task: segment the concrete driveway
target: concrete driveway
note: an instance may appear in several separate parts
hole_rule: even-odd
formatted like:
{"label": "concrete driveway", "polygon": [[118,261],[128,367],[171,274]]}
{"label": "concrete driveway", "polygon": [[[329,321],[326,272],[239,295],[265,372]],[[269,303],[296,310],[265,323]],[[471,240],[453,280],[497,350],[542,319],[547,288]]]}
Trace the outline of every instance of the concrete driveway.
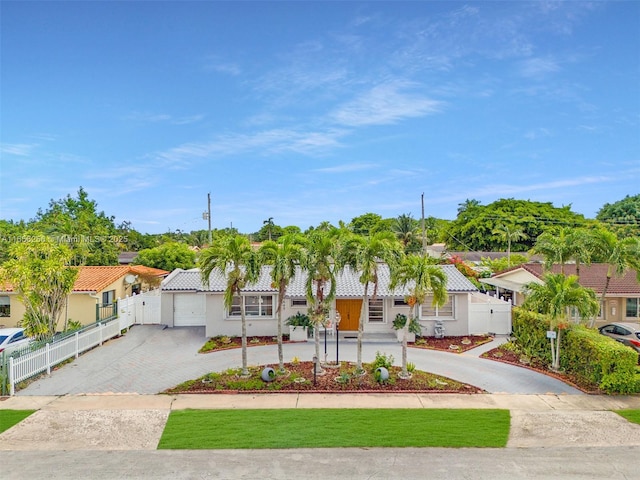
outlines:
{"label": "concrete driveway", "polygon": [[[205,342],[204,327],[165,328],[158,325],[135,325],[125,336],[110,341],[32,383],[26,388],[17,392],[18,395],[49,395],[119,393],[156,394],[187,380],[193,379],[212,371],[218,371],[241,366],[241,351],[238,349],[199,355],[198,350]],[[553,378],[526,369],[478,358],[482,352],[495,346],[505,339],[495,339],[493,345],[486,345],[462,354],[410,348],[408,352],[408,360],[414,363],[418,369],[428,371],[480,387],[491,393],[532,394],[581,394],[581,392]],[[363,343],[363,361],[373,360],[377,351],[392,355],[398,364],[401,358],[401,345],[396,342]],[[277,362],[277,347],[274,345],[248,348],[248,364],[257,365]],[[284,353],[286,362],[296,356],[302,360],[311,360],[314,353],[313,342],[285,344]],[[356,342],[341,342],[339,346],[340,360],[356,360]],[[335,360],[335,340],[328,343],[329,360]]]}

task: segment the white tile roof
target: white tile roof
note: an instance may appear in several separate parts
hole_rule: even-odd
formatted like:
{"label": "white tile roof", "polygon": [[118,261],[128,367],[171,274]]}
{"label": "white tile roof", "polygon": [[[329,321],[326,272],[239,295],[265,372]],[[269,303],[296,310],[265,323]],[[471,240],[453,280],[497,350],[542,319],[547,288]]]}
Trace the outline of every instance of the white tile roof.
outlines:
{"label": "white tile roof", "polygon": [[[222,292],[226,289],[226,278],[217,272],[213,272],[210,276],[208,287],[204,286],[201,279],[200,271],[196,269],[186,270],[176,269],[162,283],[162,291]],[[336,276],[336,296],[340,298],[361,297],[363,293],[363,286],[359,280],[359,274],[353,271],[347,267]],[[447,291],[451,293],[458,292],[468,292],[477,291],[477,288],[452,265],[440,265],[447,276]],[[392,293],[388,287],[390,279],[389,267],[381,263],[378,270],[379,279],[377,292],[378,296],[403,296],[407,292],[399,289]],[[276,292],[277,288],[272,288],[270,275],[271,267],[264,266],[259,279],[256,283],[247,285],[244,292]],[[302,297],[306,296],[305,285],[307,276],[305,272],[300,271],[290,283],[287,292],[287,297]],[[369,295],[373,294],[373,285],[369,285]]]}

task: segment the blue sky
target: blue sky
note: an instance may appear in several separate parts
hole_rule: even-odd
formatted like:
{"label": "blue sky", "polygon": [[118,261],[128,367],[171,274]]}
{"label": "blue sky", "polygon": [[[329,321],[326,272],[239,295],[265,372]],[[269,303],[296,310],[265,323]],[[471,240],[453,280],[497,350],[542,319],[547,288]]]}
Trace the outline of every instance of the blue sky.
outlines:
{"label": "blue sky", "polygon": [[30,219],[53,199],[75,194],[81,185],[104,212],[149,233],[207,228],[202,216],[211,191],[213,228],[236,227],[242,232],[256,232],[270,216],[277,225],[306,228],[326,220],[335,224],[371,211],[390,218],[407,212],[419,219],[423,192],[426,215],[455,219],[458,205],[468,198],[487,204],[502,197],[551,202],[593,218],[603,205],[640,193],[640,2],[313,2],[1,1],[0,219]]}

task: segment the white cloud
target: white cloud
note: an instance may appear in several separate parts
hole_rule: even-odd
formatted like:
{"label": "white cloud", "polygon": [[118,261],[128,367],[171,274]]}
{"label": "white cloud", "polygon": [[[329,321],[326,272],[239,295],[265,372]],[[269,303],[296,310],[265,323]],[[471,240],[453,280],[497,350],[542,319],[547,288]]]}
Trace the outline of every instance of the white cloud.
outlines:
{"label": "white cloud", "polygon": [[353,126],[380,125],[396,123],[406,118],[417,117],[438,113],[442,110],[443,102],[433,100],[421,94],[408,92],[407,90],[418,85],[410,82],[398,81],[379,85],[339,108],[330,115],[331,119],[342,125]]}
{"label": "white cloud", "polygon": [[163,160],[175,167],[188,163],[193,159],[228,156],[255,151],[261,154],[270,154],[282,152],[294,152],[309,155],[319,154],[331,148],[340,147],[339,139],[349,132],[338,129],[331,129],[326,131],[306,132],[283,128],[263,131],[253,134],[232,134],[219,136],[215,141],[186,143],[163,152],[156,153],[155,157]]}
{"label": "white cloud", "polygon": [[0,144],[0,153],[5,154],[20,156],[31,156],[32,150],[36,148],[39,144]]}
{"label": "white cloud", "polygon": [[351,164],[346,164],[338,165],[331,167],[321,168],[312,170],[313,172],[326,173],[342,173],[358,171],[368,170],[376,168],[378,166],[375,164],[361,163],[353,163]]}
{"label": "white cloud", "polygon": [[530,78],[533,77],[541,77],[559,71],[560,67],[557,61],[549,57],[545,58],[535,57],[537,58],[530,58],[520,62],[519,71],[522,76]]}

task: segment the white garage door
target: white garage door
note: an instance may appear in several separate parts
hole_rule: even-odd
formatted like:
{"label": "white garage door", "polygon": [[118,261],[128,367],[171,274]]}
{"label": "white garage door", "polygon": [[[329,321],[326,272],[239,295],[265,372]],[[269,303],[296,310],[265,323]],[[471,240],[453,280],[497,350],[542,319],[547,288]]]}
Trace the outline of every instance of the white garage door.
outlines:
{"label": "white garage door", "polygon": [[174,326],[205,326],[205,295],[193,294],[174,294]]}

